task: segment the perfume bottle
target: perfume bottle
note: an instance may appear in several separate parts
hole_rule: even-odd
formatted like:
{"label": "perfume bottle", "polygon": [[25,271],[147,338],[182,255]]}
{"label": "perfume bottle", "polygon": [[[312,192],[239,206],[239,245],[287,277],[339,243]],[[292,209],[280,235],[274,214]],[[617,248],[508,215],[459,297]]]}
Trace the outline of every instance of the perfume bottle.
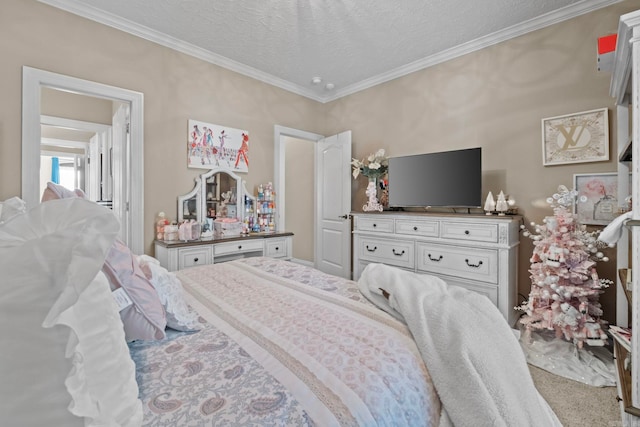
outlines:
{"label": "perfume bottle", "polygon": [[596,202],[594,206],[593,217],[594,220],[601,220],[610,221],[614,219],[617,208],[617,200],[615,197],[605,194],[601,199]]}

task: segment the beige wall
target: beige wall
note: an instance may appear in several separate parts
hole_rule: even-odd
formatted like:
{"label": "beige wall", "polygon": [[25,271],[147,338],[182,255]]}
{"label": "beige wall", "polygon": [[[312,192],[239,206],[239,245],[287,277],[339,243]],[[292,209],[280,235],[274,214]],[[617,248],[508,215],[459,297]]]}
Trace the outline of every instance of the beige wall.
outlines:
{"label": "beige wall", "polygon": [[[353,131],[353,156],[362,158],[379,148],[385,148],[390,156],[475,147],[483,148],[483,193],[504,191],[515,198],[526,224],[532,221],[538,222],[551,213],[544,200],[555,192],[559,183],[573,187],[573,173],[616,172],[615,110],[614,101],[609,95],[610,72],[597,72],[596,63],[597,38],[617,31],[619,16],[640,7],[637,1],[628,1],[498,44],[335,101],[325,106],[326,135],[349,129]],[[609,108],[611,161],[548,167],[542,165],[541,142],[541,119],[549,117],[605,107]],[[521,238],[519,270],[519,293],[528,297],[530,286],[528,270],[532,247],[529,239]],[[352,207],[356,210],[365,202],[366,178],[360,178],[353,185]],[[609,289],[602,299],[606,317],[615,321],[615,289]],[[615,280],[615,261],[598,265],[601,276]]]}
{"label": "beige wall", "polygon": [[186,167],[187,122],[194,119],[250,131],[250,172],[246,175],[247,187],[252,189],[257,183],[273,181],[273,128],[276,124],[321,134],[318,103],[125,33],[32,0],[3,0],[0,9],[0,91],[2,98],[0,105],[0,200],[21,194],[21,99],[22,69],[24,65],[144,93],[145,169],[144,173],[145,215],[145,251],[152,254],[153,220],[158,211],[164,211],[172,217],[176,217],[176,197],[189,191],[193,187],[194,179],[203,171]]}
{"label": "beige wall", "polygon": [[314,168],[315,142],[311,141],[288,137],[284,137],[285,163],[285,198],[286,202],[285,213],[286,230],[294,233],[293,242],[293,258],[314,263],[314,183],[315,179]]}
{"label": "beige wall", "polygon": [[[354,157],[362,157],[383,146],[391,156],[479,146],[483,147],[484,192],[502,190],[515,197],[526,222],[539,221],[551,212],[539,204],[561,184],[571,186],[574,173],[616,171],[616,161],[549,167],[541,166],[540,118],[606,107],[610,108],[611,152],[616,154],[614,102],[608,95],[610,73],[596,71],[596,39],[617,30],[618,16],[638,8],[637,0],[627,1],[467,55],[323,105],[188,56],[45,5],[33,0],[3,0],[0,12],[0,91],[3,101],[0,105],[0,200],[20,194],[21,76],[23,64],[144,93],[145,123],[145,223],[150,224],[159,210],[175,215],[176,196],[190,190],[199,171],[186,169],[185,148],[188,118],[249,130],[251,136],[248,187],[273,180],[273,128],[275,124],[327,135],[352,129]],[[526,296],[529,290],[528,267],[532,248],[529,240],[521,238],[519,291]],[[364,204],[364,180],[354,181],[353,208]],[[612,313],[613,289],[602,297],[605,313]],[[601,276],[614,278],[614,262],[600,265]],[[153,234],[151,224],[145,232],[145,248],[150,253]]]}
{"label": "beige wall", "polygon": [[108,125],[112,124],[113,109],[114,101],[67,92],[49,88],[41,88],[41,114],[51,116],[82,121]]}

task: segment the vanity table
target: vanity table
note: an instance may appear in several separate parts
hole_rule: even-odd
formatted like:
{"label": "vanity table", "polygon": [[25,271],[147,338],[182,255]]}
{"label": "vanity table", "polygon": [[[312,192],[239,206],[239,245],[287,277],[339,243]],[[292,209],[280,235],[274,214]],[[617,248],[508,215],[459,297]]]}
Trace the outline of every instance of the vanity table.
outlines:
{"label": "vanity table", "polygon": [[264,256],[283,259],[292,259],[292,239],[293,233],[284,232],[282,233],[251,233],[247,236],[243,236],[209,240],[183,241],[174,241],[170,242],[159,240],[155,240],[155,256],[168,271],[174,271],[195,266],[230,261],[236,259],[255,256]]}
{"label": "vanity table", "polygon": [[[251,233],[247,235],[229,235],[185,241],[177,240],[170,241],[162,240],[155,240],[155,256],[167,270],[174,271],[189,267],[228,261],[240,258],[256,256],[265,256],[290,260],[292,256],[293,233],[280,231],[275,223],[275,231]],[[188,193],[178,197],[177,210],[178,221],[195,220],[206,229],[212,230],[215,218],[237,218],[240,222],[257,223],[259,215],[256,198],[248,191],[240,176],[225,168],[214,168],[200,175],[196,180],[194,188]]]}

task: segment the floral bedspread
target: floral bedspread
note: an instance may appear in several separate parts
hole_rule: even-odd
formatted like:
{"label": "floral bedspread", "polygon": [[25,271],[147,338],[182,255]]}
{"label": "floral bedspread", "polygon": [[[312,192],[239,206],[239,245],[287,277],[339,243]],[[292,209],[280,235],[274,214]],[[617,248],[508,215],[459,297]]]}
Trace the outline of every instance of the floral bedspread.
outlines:
{"label": "floral bedspread", "polygon": [[248,258],[242,260],[181,270],[178,275],[187,293],[188,302],[200,313],[203,329],[197,333],[170,332],[163,342],[135,342],[130,345],[145,413],[144,422],[146,426],[335,426],[435,426],[439,423],[440,403],[428,373],[406,326],[369,304],[359,292],[355,282],[332,276],[294,263],[266,258]]}

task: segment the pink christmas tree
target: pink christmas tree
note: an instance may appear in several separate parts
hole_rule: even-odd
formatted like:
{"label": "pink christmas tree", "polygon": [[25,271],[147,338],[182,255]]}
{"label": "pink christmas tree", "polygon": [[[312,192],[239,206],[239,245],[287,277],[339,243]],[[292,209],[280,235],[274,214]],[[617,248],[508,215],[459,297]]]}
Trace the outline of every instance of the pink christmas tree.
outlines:
{"label": "pink christmas tree", "polygon": [[520,321],[526,328],[527,333],[536,330],[554,331],[557,339],[563,338],[582,348],[584,343],[601,346],[606,343],[607,336],[603,329],[605,322],[600,319],[602,311],[598,296],[613,282],[599,278],[595,266],[598,261],[609,261],[600,250],[605,244],[597,240],[599,231],[587,232],[585,226],[580,224],[572,210],[578,194],[575,190],[570,191],[564,186],[560,186],[558,192],[546,200],[553,207],[554,215],[545,218],[542,224],[530,223],[536,232],[530,232],[522,225],[523,235],[533,241],[534,247],[531,259],[530,277],[532,283],[529,299],[516,308],[525,312]]}

